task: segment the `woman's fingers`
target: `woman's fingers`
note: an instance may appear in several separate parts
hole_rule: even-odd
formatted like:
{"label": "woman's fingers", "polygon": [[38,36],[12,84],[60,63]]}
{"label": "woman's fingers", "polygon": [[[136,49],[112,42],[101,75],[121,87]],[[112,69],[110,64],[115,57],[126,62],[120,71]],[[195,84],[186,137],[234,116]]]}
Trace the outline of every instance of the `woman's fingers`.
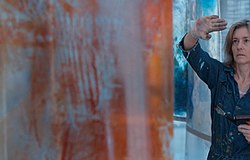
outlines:
{"label": "woman's fingers", "polygon": [[213,31],[218,31],[226,29],[227,23],[224,19],[220,18],[214,18],[210,20],[211,33]]}
{"label": "woman's fingers", "polygon": [[198,19],[197,20],[192,27],[191,32],[194,38],[199,38],[207,40],[211,38],[211,36],[212,35],[208,34],[214,31],[220,31],[225,29],[227,24],[227,22],[223,19],[216,15],[211,15],[213,16],[207,16],[201,17]]}
{"label": "woman's fingers", "polygon": [[238,126],[238,130],[242,132],[243,133],[249,133],[250,135],[250,126],[246,124],[243,124]]}
{"label": "woman's fingers", "polygon": [[220,16],[214,15],[210,16],[203,17],[203,18],[201,22],[204,24],[200,25],[201,26],[205,29],[206,27],[207,33],[209,33],[215,31],[220,31],[226,29],[227,23],[225,20],[226,19],[220,18],[218,17]]}
{"label": "woman's fingers", "polygon": [[206,16],[211,19],[216,19],[220,17],[217,15],[213,15],[209,16]]}
{"label": "woman's fingers", "polygon": [[245,137],[248,142],[250,142],[250,126],[245,124],[241,125],[240,126],[239,124],[238,129]]}

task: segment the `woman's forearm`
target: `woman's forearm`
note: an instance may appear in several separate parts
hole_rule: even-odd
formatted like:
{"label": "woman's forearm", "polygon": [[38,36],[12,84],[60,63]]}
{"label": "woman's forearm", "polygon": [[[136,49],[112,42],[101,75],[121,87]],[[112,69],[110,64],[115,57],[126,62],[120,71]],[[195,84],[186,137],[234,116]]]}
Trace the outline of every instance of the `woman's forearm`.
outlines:
{"label": "woman's forearm", "polygon": [[194,45],[195,45],[198,40],[198,38],[196,38],[193,36],[192,36],[191,32],[188,32],[186,36],[184,38],[184,44],[183,42],[184,46],[184,50],[188,50],[192,49]]}

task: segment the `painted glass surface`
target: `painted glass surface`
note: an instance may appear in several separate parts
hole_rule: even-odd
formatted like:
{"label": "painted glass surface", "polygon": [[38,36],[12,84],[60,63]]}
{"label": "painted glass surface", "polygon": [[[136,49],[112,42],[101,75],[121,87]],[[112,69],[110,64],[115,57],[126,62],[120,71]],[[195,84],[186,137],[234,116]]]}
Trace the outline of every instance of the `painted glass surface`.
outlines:
{"label": "painted glass surface", "polygon": [[[210,93],[208,88],[206,84],[200,80],[198,76],[193,71],[189,65],[188,70],[188,95],[189,93],[187,104],[187,129],[186,140],[187,138],[186,145],[186,159],[191,159],[195,158],[200,159],[206,159],[209,147],[210,147],[211,121],[210,116]],[[202,16],[218,14],[218,6],[216,0],[209,1],[203,0],[189,0],[188,20],[187,22],[190,28],[194,21],[198,18]],[[212,57],[219,59],[220,55],[219,48],[220,43],[219,42],[219,33],[212,33],[212,40],[207,41],[203,40],[199,41],[203,49],[207,51]],[[199,147],[200,152],[196,152]],[[189,147],[194,146],[196,147]]]}
{"label": "painted glass surface", "polygon": [[[231,24],[242,19],[249,19],[250,21],[250,1],[248,0],[236,0],[238,1],[230,0],[221,0],[220,3],[220,11],[221,17],[222,17],[226,19],[228,23],[228,26],[231,26]],[[222,53],[224,52],[223,50],[224,40],[226,36],[226,34],[229,28],[226,29],[226,30],[222,32],[222,40],[221,51]],[[222,54],[222,58],[224,58],[223,55],[224,54]]]}
{"label": "painted glass surface", "polygon": [[5,0],[0,2],[0,33],[1,37],[0,44],[0,106],[0,160],[7,160],[92,160],[100,159],[117,160],[126,159],[130,160],[141,159],[145,160],[166,159],[171,159],[170,143],[172,136],[173,95],[172,56],[172,1],[160,0],[132,0],[93,0],[89,1],[65,0],[39,0],[21,1]]}
{"label": "painted glass surface", "polygon": [[175,86],[174,99],[175,99],[174,104],[174,115],[180,117],[186,117],[187,107],[186,108],[187,104],[188,89],[187,85],[188,79],[187,80],[188,75],[187,70],[187,63],[180,49],[177,48],[177,45],[183,36],[187,31],[187,20],[186,22],[187,14],[187,1],[185,0],[174,0],[173,3],[173,37],[174,67],[174,82]]}

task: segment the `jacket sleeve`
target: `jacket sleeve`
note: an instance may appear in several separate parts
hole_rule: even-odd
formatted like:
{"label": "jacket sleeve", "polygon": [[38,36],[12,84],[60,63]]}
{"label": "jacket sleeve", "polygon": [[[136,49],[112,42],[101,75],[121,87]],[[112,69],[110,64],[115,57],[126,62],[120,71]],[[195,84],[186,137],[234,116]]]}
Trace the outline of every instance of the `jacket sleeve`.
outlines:
{"label": "jacket sleeve", "polygon": [[209,54],[202,49],[198,40],[197,42],[192,49],[188,50],[188,51],[183,49],[184,36],[178,45],[179,48],[181,49],[184,56],[187,60],[188,62],[199,77],[200,79],[208,85],[209,89],[211,89],[216,85],[220,68],[222,68],[223,64],[217,60],[209,56]]}

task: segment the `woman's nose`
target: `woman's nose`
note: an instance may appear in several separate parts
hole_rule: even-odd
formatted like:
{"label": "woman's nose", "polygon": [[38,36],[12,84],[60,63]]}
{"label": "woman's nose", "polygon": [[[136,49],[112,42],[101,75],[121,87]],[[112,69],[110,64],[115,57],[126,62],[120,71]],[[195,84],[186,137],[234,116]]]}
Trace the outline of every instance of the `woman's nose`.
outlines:
{"label": "woman's nose", "polygon": [[242,41],[240,40],[237,45],[237,49],[242,49],[244,45],[244,41]]}

